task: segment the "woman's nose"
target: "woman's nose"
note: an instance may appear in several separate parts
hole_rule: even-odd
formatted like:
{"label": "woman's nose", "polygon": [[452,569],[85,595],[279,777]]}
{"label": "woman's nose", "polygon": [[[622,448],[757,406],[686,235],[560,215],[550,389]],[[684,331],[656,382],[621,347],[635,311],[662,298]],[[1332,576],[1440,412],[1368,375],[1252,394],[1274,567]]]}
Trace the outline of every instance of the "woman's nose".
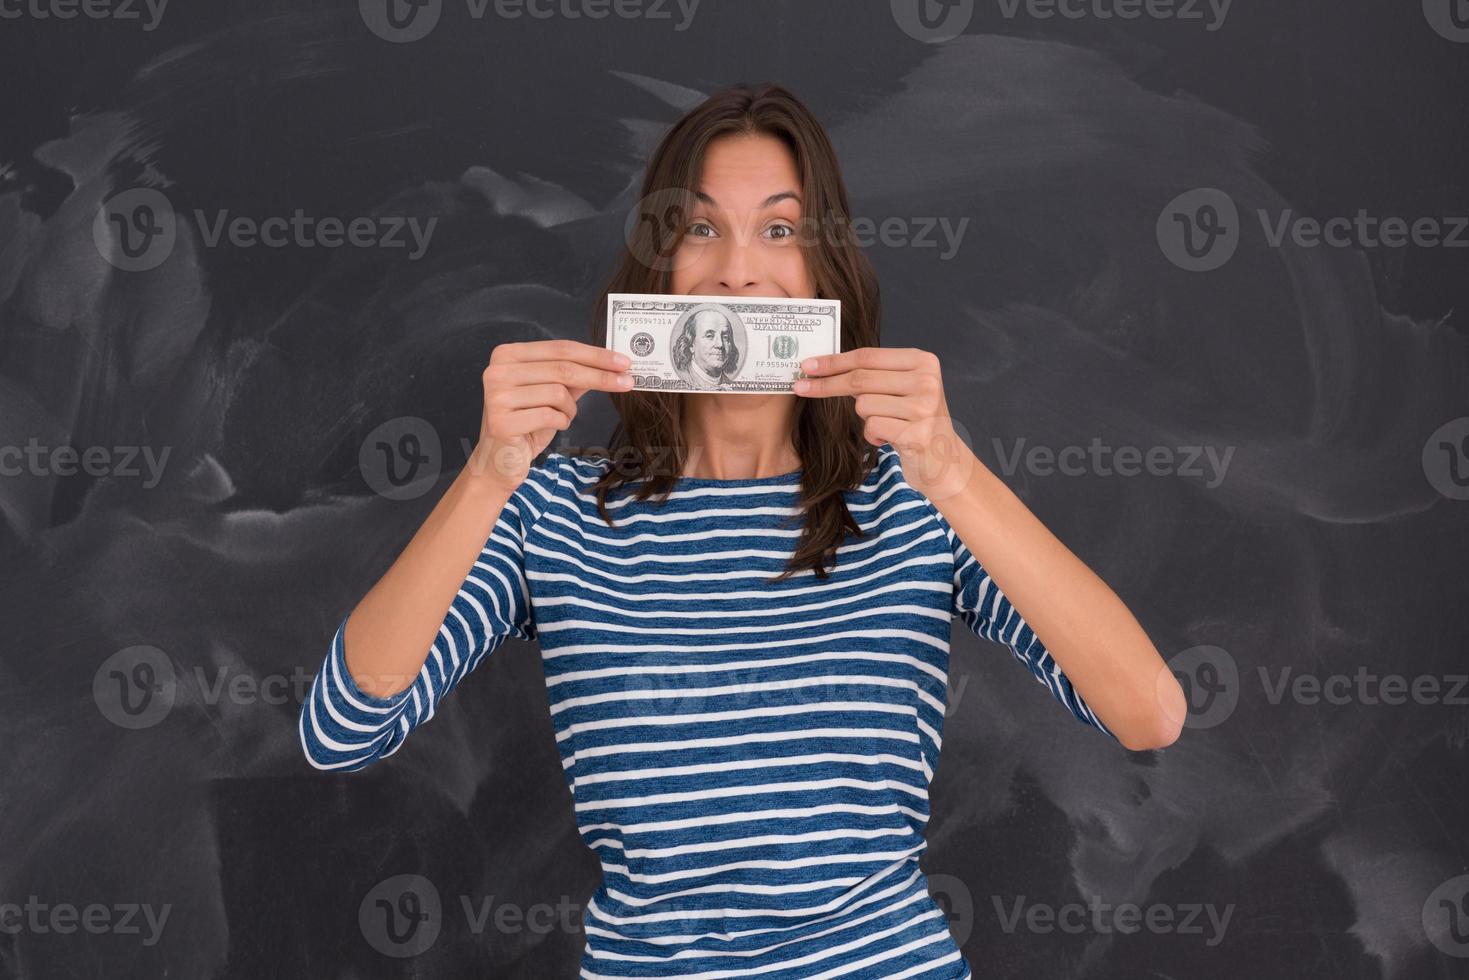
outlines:
{"label": "woman's nose", "polygon": [[748,229],[741,228],[739,234],[723,243],[719,257],[718,278],[721,288],[736,292],[759,285],[759,262],[756,245]]}

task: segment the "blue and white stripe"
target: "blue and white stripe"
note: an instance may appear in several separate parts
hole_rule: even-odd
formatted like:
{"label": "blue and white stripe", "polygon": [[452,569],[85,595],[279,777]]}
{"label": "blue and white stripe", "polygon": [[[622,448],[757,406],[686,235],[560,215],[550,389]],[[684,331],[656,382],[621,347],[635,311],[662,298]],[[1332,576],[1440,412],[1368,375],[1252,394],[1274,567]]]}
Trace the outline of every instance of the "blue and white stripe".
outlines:
{"label": "blue and white stripe", "polygon": [[1005,645],[1075,718],[1109,735],[1028,626],[931,503],[904,480],[896,451],[884,444],[868,481],[844,497],[865,536],[845,539],[826,580],[806,571],[778,584],[766,580],[783,569],[799,537],[799,482],[793,475],[747,480],[682,480],[665,501],[636,501],[626,486],[608,496],[615,526],[603,524],[589,489],[609,462],[551,454],[518,488],[461,588],[413,685],[393,698],[374,698],[360,691],[345,669],[341,625],[302,709],[299,733],[307,759],[317,768],[353,772],[393,753],[450,690],[508,637],[539,639],[557,745],[583,839],[603,863],[603,882],[585,909],[584,978],[957,978],[971,975],[919,868],[946,708],[951,620],[959,616],[979,635]]}

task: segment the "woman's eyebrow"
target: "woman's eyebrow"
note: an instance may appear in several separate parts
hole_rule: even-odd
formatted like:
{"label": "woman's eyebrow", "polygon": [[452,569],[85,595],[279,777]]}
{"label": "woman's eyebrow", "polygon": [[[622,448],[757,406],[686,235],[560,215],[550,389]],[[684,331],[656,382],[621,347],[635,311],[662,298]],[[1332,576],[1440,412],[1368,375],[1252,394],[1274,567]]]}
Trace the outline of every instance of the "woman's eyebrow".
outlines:
{"label": "woman's eyebrow", "polygon": [[[764,210],[785,199],[793,199],[798,205],[802,201],[797,193],[788,190],[773,194],[766,198],[759,207]],[[695,195],[700,201],[713,207],[718,206],[712,197],[701,191],[694,191]]]}

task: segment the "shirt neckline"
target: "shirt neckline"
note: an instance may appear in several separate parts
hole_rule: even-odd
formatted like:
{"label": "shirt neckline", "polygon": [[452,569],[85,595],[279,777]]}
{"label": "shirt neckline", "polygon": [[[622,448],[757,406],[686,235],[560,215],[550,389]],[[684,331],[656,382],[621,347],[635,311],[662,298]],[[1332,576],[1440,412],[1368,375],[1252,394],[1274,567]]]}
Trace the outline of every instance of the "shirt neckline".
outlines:
{"label": "shirt neckline", "polygon": [[691,487],[703,486],[712,487],[730,487],[753,486],[788,482],[799,480],[805,468],[799,468],[785,473],[757,478],[734,478],[730,479],[689,477],[680,475],[676,479],[675,486],[680,487],[686,486]]}

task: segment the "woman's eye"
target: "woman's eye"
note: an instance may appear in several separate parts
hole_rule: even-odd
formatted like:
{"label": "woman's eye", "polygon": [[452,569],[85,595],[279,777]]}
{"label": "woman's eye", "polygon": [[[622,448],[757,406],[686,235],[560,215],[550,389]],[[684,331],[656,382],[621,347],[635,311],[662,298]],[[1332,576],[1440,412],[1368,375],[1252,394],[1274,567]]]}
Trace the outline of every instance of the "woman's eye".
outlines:
{"label": "woman's eye", "polygon": [[[770,231],[773,238],[790,238],[794,233],[794,228],[788,225],[783,224],[779,224],[771,227]],[[781,231],[784,234],[774,234]]]}
{"label": "woman's eye", "polygon": [[[706,223],[702,222],[695,222],[689,226],[688,233],[696,237],[710,237],[714,231],[712,227]],[[711,235],[698,233],[697,229],[707,229]]]}

